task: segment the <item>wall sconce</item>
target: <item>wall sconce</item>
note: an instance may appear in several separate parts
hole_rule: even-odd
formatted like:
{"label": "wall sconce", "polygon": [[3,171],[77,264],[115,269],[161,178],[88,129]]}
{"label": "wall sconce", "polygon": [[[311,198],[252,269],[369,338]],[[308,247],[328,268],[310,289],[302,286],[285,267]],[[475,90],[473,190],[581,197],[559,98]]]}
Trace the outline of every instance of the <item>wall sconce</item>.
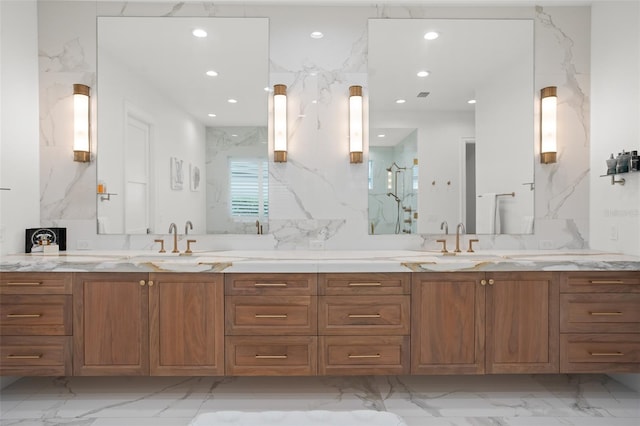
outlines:
{"label": "wall sconce", "polygon": [[556,163],[557,149],[557,87],[551,86],[541,89],[541,125],[540,129],[541,145],[540,144],[541,151],[540,158],[542,164]]}
{"label": "wall sconce", "polygon": [[74,161],[81,162],[90,162],[90,88],[82,84],[73,84],[74,115],[74,142],[73,146],[74,154]]}
{"label": "wall sconce", "polygon": [[350,132],[349,136],[350,152],[350,163],[363,163],[363,111],[362,90],[362,86],[350,86],[349,91],[349,128]]}
{"label": "wall sconce", "polygon": [[280,84],[276,84],[274,87],[274,162],[287,162],[287,106],[286,85]]}

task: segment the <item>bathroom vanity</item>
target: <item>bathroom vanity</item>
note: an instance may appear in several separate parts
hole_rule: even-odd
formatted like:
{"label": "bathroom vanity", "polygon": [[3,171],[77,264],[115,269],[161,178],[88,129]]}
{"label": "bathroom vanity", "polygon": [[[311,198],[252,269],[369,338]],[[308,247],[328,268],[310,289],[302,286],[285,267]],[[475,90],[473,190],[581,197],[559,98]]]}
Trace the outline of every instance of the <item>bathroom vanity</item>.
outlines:
{"label": "bathroom vanity", "polygon": [[[440,264],[417,252],[412,256],[400,256],[388,261],[359,259],[334,261],[302,259],[252,261],[230,254],[228,263],[218,254],[216,263],[205,257],[152,260],[133,257],[82,262],[70,255],[68,263],[62,255],[51,260],[24,257],[13,262],[3,258],[0,286],[1,375],[177,375],[181,376],[350,375],[640,372],[640,272],[638,260],[583,263],[555,261],[491,260],[479,257],[471,267],[467,258]],[[197,272],[175,272],[193,266]]]}

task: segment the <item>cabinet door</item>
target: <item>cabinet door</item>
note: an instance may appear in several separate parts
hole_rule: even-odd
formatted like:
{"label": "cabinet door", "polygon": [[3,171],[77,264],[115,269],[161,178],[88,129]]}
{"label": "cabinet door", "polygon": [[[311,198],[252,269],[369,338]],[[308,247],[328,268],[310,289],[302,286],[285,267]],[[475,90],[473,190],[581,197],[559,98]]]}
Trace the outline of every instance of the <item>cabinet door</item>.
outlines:
{"label": "cabinet door", "polygon": [[554,273],[537,272],[521,273],[497,273],[487,274],[487,316],[486,344],[487,352],[487,373],[559,373],[559,281]]}
{"label": "cabinet door", "polygon": [[411,357],[411,374],[479,374],[484,372],[485,291],[480,282],[484,277],[484,273],[416,273],[413,277],[412,300]]}
{"label": "cabinet door", "polygon": [[74,375],[147,375],[149,370],[148,355],[148,297],[147,274],[125,273],[89,273],[76,275],[73,286],[74,302]]}
{"label": "cabinet door", "polygon": [[150,274],[149,286],[150,306],[150,375],[224,375],[224,319],[223,276],[216,274],[163,274]]}

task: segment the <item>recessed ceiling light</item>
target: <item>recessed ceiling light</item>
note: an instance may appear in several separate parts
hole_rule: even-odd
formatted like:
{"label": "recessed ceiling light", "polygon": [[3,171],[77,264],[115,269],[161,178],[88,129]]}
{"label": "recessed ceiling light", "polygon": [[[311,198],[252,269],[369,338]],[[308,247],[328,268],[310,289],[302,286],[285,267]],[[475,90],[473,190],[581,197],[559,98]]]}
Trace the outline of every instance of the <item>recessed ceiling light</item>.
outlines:
{"label": "recessed ceiling light", "polygon": [[402,104],[406,102],[406,100],[404,99],[397,99],[395,102],[395,103],[400,104]]}
{"label": "recessed ceiling light", "polygon": [[211,117],[216,117],[216,114],[213,113],[209,113],[208,116]]}
{"label": "recessed ceiling light", "polygon": [[226,102],[234,104],[238,102],[236,99],[231,98]]}
{"label": "recessed ceiling light", "polygon": [[324,34],[322,32],[318,31],[313,31],[310,35],[311,38],[316,39],[320,39],[324,37]]}
{"label": "recessed ceiling light", "polygon": [[207,32],[203,29],[201,29],[197,28],[192,31],[192,35],[196,37],[201,38],[207,37]]}
{"label": "recessed ceiling light", "polygon": [[236,134],[231,134],[232,137],[238,137],[238,135]]}
{"label": "recessed ceiling light", "polygon": [[264,91],[269,92],[271,90],[270,87],[264,87]]}
{"label": "recessed ceiling light", "polygon": [[424,39],[429,40],[434,40],[438,38],[439,36],[438,32],[430,31],[426,33],[425,32]]}
{"label": "recessed ceiling light", "polygon": [[316,104],[319,102],[316,100],[312,100],[312,104]]}
{"label": "recessed ceiling light", "polygon": [[379,138],[383,138],[387,136],[384,134],[378,134],[377,137]]}
{"label": "recessed ceiling light", "polygon": [[298,117],[300,118],[304,118],[307,116],[304,114],[299,114]]}
{"label": "recessed ceiling light", "polygon": [[429,71],[423,70],[421,72],[420,70],[417,74],[418,77],[426,77],[430,74]]}
{"label": "recessed ceiling light", "polygon": [[210,70],[206,72],[206,75],[211,77],[215,77],[219,75],[218,74],[217,72],[213,70]]}
{"label": "recessed ceiling light", "polygon": [[476,100],[475,99],[471,99],[466,102],[469,104],[476,104]]}

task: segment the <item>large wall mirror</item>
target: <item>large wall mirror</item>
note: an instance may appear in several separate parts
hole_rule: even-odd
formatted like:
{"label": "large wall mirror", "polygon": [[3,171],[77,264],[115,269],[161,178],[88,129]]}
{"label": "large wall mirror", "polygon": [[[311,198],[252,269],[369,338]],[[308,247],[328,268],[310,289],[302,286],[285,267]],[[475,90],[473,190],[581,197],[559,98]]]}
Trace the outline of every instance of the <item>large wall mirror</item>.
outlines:
{"label": "large wall mirror", "polygon": [[98,233],[110,234],[167,233],[170,223],[177,223],[179,231],[189,220],[193,225],[192,233],[256,233],[258,220],[266,233],[268,213],[267,125],[268,113],[268,18],[104,17],[98,17],[97,121],[97,170],[98,190],[97,199]]}
{"label": "large wall mirror", "polygon": [[462,221],[467,233],[488,234],[520,234],[533,232],[534,198],[534,41],[532,20],[434,19],[369,19],[369,140],[370,144],[369,185],[369,233],[442,233],[445,221],[452,228]]}

